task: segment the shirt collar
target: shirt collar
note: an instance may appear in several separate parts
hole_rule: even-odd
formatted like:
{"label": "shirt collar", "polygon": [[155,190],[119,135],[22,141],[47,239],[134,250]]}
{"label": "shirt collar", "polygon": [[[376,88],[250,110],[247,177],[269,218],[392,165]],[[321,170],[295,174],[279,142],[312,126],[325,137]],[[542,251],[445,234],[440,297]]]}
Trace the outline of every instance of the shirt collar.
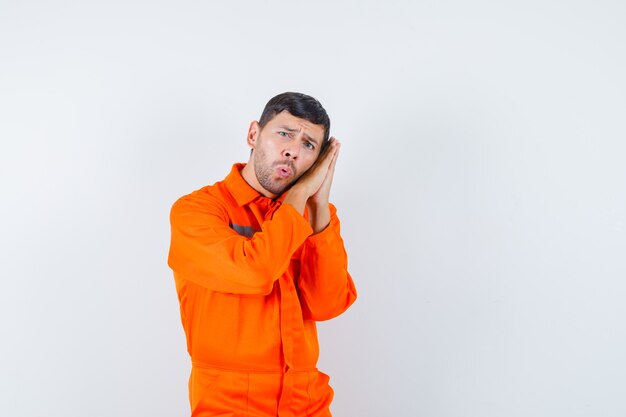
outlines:
{"label": "shirt collar", "polygon": [[247,183],[243,178],[240,171],[246,166],[242,163],[235,163],[232,167],[231,171],[225,179],[225,184],[239,206],[242,206],[250,202],[259,196],[260,194]]}

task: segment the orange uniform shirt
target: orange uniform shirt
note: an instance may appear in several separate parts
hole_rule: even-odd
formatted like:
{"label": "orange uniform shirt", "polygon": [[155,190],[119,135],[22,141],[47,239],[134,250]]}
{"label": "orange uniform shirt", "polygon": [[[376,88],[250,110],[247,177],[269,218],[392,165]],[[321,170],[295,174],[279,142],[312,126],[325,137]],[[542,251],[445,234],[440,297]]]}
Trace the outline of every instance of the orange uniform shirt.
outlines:
{"label": "orange uniform shirt", "polygon": [[[274,200],[264,197],[247,184],[240,174],[243,164],[235,164],[226,179],[211,186],[207,186],[179,199],[171,210],[172,237],[168,263],[174,272],[182,321],[193,366],[232,371],[282,373],[315,370],[319,352],[315,321],[329,320],[344,312],[357,298],[353,281],[347,270],[347,258],[340,232],[340,224],[332,204],[330,225],[315,235],[307,220],[290,205],[282,203],[283,197]],[[194,385],[192,377],[189,390],[200,396],[202,388]]]}

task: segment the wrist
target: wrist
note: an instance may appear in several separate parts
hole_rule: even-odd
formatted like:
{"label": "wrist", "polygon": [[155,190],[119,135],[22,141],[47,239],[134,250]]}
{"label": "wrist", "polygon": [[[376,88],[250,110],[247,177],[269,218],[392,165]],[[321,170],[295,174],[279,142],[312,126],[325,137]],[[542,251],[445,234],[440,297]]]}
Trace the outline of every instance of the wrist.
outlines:
{"label": "wrist", "polygon": [[307,202],[308,196],[305,190],[301,187],[295,185],[289,190],[288,190],[285,196],[284,202],[292,205],[299,212],[303,215],[305,206]]}
{"label": "wrist", "polygon": [[307,201],[307,206],[310,208],[315,210],[328,207],[329,203],[329,202],[327,198],[322,198],[314,196],[311,196]]}
{"label": "wrist", "polygon": [[315,233],[319,233],[327,227],[330,221],[330,207],[327,199],[319,199],[317,200],[312,197],[307,200],[307,211],[308,209],[309,222]]}

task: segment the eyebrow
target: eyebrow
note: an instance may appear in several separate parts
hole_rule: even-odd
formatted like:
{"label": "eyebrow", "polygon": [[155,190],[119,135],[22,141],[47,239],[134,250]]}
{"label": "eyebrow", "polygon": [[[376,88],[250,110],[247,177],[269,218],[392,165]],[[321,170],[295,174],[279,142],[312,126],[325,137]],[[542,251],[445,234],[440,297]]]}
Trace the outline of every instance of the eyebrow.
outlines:
{"label": "eyebrow", "polygon": [[[283,129],[289,132],[296,133],[300,131],[300,129],[292,128],[289,127],[284,125],[280,125],[279,128]],[[316,143],[314,144],[319,146],[319,141],[305,133],[302,134],[310,141]]]}

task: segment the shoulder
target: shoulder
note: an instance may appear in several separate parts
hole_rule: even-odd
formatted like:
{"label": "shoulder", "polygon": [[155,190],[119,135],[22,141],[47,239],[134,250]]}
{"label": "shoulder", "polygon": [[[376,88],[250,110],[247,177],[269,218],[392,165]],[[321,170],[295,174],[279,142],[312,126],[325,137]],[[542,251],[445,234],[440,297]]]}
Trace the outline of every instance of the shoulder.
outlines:
{"label": "shoulder", "polygon": [[205,186],[177,199],[171,207],[171,218],[195,214],[201,215],[204,214],[226,216],[228,208],[234,204],[235,201],[222,180],[214,184]]}

